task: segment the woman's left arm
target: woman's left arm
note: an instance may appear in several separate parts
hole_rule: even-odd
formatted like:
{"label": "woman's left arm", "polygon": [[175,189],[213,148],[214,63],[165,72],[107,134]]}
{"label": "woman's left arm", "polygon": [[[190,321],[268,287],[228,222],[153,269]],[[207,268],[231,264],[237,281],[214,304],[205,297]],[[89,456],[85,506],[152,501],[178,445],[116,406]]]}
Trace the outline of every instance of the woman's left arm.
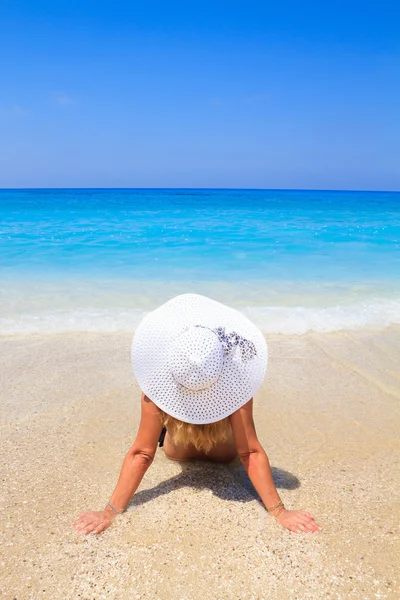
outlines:
{"label": "woman's left arm", "polygon": [[[132,446],[129,450],[124,459],[116,487],[110,499],[110,503],[119,511],[124,511],[133,495],[137,489],[143,477],[153,460],[157,449],[157,444],[162,428],[162,424],[159,417],[159,410],[152,401],[142,394],[141,403],[141,419],[137,436]],[[83,533],[99,533],[111,525],[116,516],[116,512],[107,504],[103,511],[89,511],[81,514],[77,521],[72,524],[77,530]]]}

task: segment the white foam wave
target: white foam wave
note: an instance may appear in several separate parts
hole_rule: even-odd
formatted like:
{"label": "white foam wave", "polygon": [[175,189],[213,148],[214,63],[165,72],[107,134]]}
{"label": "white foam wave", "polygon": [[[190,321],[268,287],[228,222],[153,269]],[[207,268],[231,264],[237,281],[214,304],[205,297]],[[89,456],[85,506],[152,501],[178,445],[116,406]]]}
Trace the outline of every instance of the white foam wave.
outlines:
{"label": "white foam wave", "polygon": [[367,328],[382,329],[394,324],[400,324],[400,301],[389,300],[385,301],[365,302],[350,306],[334,306],[325,308],[285,307],[267,307],[247,308],[243,312],[266,333],[278,333],[290,335],[300,335],[309,332],[331,332],[345,330],[354,330]]}
{"label": "white foam wave", "polygon": [[[247,316],[264,332],[291,335],[300,335],[311,331],[318,332],[331,332],[343,330],[355,330],[365,328],[382,329],[393,324],[400,324],[400,300],[373,300],[351,305],[342,305],[320,308],[277,306],[247,307],[239,309]],[[41,334],[71,332],[96,332],[100,333],[133,332],[140,321],[147,311],[140,309],[98,309],[87,309],[56,310],[51,313],[25,314],[13,317],[0,318],[0,333],[4,335],[40,333]]]}

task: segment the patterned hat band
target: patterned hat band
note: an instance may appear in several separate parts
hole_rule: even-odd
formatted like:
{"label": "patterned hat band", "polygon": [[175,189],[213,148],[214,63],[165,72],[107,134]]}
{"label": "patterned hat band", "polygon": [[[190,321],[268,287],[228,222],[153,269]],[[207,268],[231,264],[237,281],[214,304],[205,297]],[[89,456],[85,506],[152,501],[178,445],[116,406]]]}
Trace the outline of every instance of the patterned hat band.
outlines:
{"label": "patterned hat band", "polygon": [[[239,347],[241,354],[242,361],[245,362],[257,355],[257,351],[253,342],[239,335],[237,332],[233,331],[227,333],[224,327],[221,326],[214,329],[209,330],[212,331],[216,334],[222,346],[225,355],[229,354],[235,347]],[[205,329],[210,329],[198,324],[196,327],[200,327]]]}

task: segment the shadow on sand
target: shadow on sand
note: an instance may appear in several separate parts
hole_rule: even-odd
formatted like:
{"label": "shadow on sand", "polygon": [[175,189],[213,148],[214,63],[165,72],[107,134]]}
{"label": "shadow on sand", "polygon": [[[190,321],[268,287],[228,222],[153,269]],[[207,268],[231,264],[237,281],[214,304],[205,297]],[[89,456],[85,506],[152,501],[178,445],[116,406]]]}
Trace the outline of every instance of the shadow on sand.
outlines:
{"label": "shadow on sand", "polygon": [[[261,500],[258,495],[239,460],[235,458],[230,464],[220,464],[199,460],[194,460],[180,463],[182,470],[178,475],[160,483],[153,488],[136,492],[129,503],[128,508],[142,505],[160,496],[185,487],[200,489],[210,489],[219,499],[241,502],[248,502],[255,499],[262,504]],[[296,476],[280,468],[272,467],[272,473],[275,485],[279,489],[295,489],[300,487],[300,482]]]}

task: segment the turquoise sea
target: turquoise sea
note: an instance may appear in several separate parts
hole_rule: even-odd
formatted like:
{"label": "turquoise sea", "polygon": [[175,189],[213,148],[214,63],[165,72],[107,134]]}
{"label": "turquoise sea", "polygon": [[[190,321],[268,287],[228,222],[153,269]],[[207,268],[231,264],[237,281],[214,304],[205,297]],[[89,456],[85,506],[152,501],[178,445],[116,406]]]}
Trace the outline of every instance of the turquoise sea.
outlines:
{"label": "turquoise sea", "polygon": [[297,334],[309,331],[332,331],[365,327],[381,328],[400,321],[400,193],[258,190],[110,189],[36,190],[0,190],[0,333],[80,331],[132,331],[144,313],[176,294],[188,291],[203,293],[240,309],[250,316],[264,331]]}

